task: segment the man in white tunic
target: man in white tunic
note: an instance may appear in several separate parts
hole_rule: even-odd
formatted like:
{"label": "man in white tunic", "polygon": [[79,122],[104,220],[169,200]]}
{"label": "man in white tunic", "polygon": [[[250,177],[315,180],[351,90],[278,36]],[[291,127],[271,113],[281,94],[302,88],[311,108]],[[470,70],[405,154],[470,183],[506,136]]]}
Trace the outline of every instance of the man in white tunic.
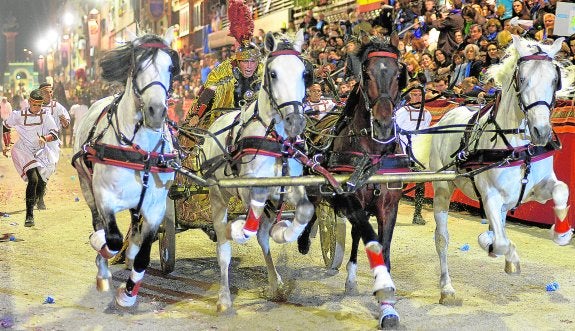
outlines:
{"label": "man in white tunic", "polygon": [[[53,89],[51,83],[47,82],[40,84],[39,90],[43,98],[43,103],[42,108],[43,112],[52,116],[57,126],[57,135],[58,137],[62,136],[63,132],[70,124],[70,116],[67,110],[64,106],[53,99]],[[60,155],[60,150],[62,143],[60,139],[48,143],[47,146],[52,158],[58,163]],[[44,201],[44,195],[43,195],[39,197],[38,196],[37,207],[42,210],[46,209]]]}
{"label": "man in white tunic", "polygon": [[[411,131],[421,129],[425,129],[429,127],[432,119],[430,112],[424,108],[420,120],[422,96],[422,89],[420,87],[416,87],[409,92],[409,103],[396,111],[396,123],[401,129]],[[424,196],[424,190],[425,188],[423,183],[417,183],[415,190],[415,210],[412,223],[423,225],[426,223],[421,214],[421,212]],[[405,153],[408,142],[407,135],[399,135],[401,146]]]}
{"label": "man in white tunic", "polygon": [[25,226],[29,227],[34,225],[33,208],[38,198],[44,195],[47,180],[54,173],[56,164],[47,146],[47,144],[58,140],[57,132],[58,128],[52,116],[43,112],[42,105],[42,96],[39,90],[35,90],[30,93],[29,101],[30,107],[22,110],[13,111],[5,122],[5,125],[9,128],[14,128],[18,134],[18,141],[15,143],[11,152],[13,162],[17,171],[25,182],[27,182],[26,195],[26,213]]}

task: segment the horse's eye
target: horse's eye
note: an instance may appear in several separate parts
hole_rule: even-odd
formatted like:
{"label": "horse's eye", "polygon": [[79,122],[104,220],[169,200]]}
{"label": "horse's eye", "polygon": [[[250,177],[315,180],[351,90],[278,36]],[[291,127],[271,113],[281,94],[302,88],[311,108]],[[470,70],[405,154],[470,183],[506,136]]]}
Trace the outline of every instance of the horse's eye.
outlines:
{"label": "horse's eye", "polygon": [[277,73],[275,71],[271,71],[270,73],[270,77],[274,79],[277,78]]}

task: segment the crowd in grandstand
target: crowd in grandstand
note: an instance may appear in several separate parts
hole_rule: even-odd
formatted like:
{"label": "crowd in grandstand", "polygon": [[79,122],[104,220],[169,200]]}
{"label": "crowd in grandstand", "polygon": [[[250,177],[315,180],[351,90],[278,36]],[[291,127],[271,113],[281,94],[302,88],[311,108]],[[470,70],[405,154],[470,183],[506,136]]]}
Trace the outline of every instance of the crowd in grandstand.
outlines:
{"label": "crowd in grandstand", "polygon": [[[412,1],[408,0],[392,1],[383,0],[378,13],[370,19],[353,9],[348,11],[346,20],[328,21],[326,12],[309,9],[298,24],[290,22],[282,32],[293,35],[300,28],[304,28],[306,33],[305,56],[314,64],[317,81],[321,82],[324,97],[334,98],[336,93],[348,93],[355,81],[346,68],[346,54],[358,46],[356,36],[361,33],[385,36],[394,31],[398,32],[401,39],[399,47],[402,56],[401,60],[405,65],[412,80],[417,80],[426,87],[427,96],[436,92],[449,92],[473,97],[493,93],[493,88],[482,78],[486,68],[500,61],[505,49],[512,41],[513,34],[550,43],[557,38],[553,33],[555,20],[556,0],[514,0],[510,11],[493,0],[452,1],[448,7],[438,5],[436,0]],[[194,98],[211,70],[235,52],[232,45],[207,54],[193,51],[182,54],[183,66],[182,79],[175,83],[174,98]],[[563,47],[558,57],[572,61],[575,53],[575,35],[565,39]],[[252,41],[261,47],[265,31],[260,29],[255,34]],[[324,78],[329,73],[336,85],[328,86]]]}

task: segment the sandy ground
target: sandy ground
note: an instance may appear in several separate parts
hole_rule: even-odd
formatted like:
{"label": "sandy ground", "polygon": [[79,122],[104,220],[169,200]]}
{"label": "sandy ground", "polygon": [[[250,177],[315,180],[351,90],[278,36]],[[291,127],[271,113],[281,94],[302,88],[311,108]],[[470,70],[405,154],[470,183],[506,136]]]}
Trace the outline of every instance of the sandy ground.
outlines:
{"label": "sandy ground", "polygon": [[[10,159],[0,157],[0,210],[9,216],[0,218],[0,234],[12,234],[15,241],[0,241],[0,322],[17,330],[342,330],[376,330],[377,307],[371,293],[372,279],[364,253],[360,254],[358,279],[360,294],[344,295],[345,267],[338,272],[326,270],[323,266],[318,240],[314,240],[310,253],[305,256],[299,255],[296,244],[272,245],[279,271],[291,290],[286,302],[271,302],[265,296],[266,274],[260,250],[255,240],[243,245],[234,245],[231,280],[235,309],[233,314],[217,315],[215,308],[219,278],[214,245],[200,230],[188,230],[177,234],[177,269],[169,275],[163,275],[159,266],[157,243],[153,248],[152,263],[146,275],[138,304],[130,309],[118,309],[113,303],[112,292],[100,293],[95,290],[95,253],[88,244],[88,236],[91,232],[91,218],[80,192],[77,177],[69,163],[71,150],[65,149],[57,172],[48,183],[47,211],[35,211],[36,227],[24,228],[24,183],[15,172]],[[396,307],[401,316],[400,330],[575,330],[575,246],[558,247],[549,238],[548,229],[514,223],[507,224],[508,234],[517,245],[522,261],[522,274],[514,277],[504,274],[504,258],[490,258],[477,245],[477,235],[487,228],[474,215],[456,212],[450,220],[451,242],[449,253],[451,276],[458,295],[462,300],[462,306],[444,306],[439,304],[439,265],[433,242],[434,224],[429,206],[423,213],[429,222],[424,226],[413,226],[410,220],[412,205],[403,201],[392,246],[392,271],[399,300]],[[129,275],[122,266],[113,266],[115,288]],[[558,291],[546,292],[546,285],[553,282],[559,284]],[[122,214],[122,228],[127,230],[127,216]],[[52,304],[44,303],[49,296],[55,300]],[[467,244],[470,250],[461,250]]]}

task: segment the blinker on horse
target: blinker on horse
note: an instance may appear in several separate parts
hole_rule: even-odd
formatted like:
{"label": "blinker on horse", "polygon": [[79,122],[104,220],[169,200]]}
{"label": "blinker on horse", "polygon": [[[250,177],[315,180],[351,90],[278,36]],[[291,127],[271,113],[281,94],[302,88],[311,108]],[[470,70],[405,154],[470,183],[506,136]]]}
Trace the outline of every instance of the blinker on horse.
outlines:
{"label": "blinker on horse", "polygon": [[173,28],[169,28],[164,38],[153,35],[142,36],[106,53],[100,62],[103,79],[124,83],[125,89],[122,94],[105,98],[94,103],[80,125],[74,145],[75,154],[71,163],[77,170],[84,197],[91,210],[94,232],[90,237],[90,244],[97,251],[96,264],[98,268],[97,281],[98,290],[108,290],[111,274],[108,268],[108,259],[116,255],[122,247],[123,237],[116,223],[116,213],[129,208],[132,218],[132,230],[126,257],[133,260],[133,268],[127,281],[119,287],[115,297],[116,303],[121,306],[132,306],[136,301],[139,288],[150,260],[150,249],[159,226],[164,218],[168,189],[174,177],[172,169],[166,166],[167,162],[178,158],[173,146],[171,134],[166,123],[167,103],[173,78],[180,70],[178,54],[169,47],[173,38]]}

